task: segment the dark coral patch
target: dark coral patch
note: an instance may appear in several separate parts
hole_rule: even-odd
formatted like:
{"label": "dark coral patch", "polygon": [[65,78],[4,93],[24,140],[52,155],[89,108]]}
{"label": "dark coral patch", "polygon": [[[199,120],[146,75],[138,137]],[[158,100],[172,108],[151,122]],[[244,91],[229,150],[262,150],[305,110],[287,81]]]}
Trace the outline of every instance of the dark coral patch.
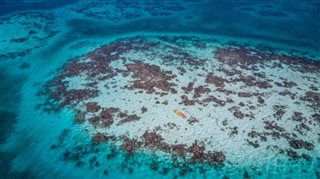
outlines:
{"label": "dark coral patch", "polygon": [[198,100],[193,100],[188,98],[186,95],[182,95],[181,97],[182,101],[180,104],[183,104],[187,106],[195,105],[197,101]]}
{"label": "dark coral patch", "polygon": [[314,121],[316,121],[320,126],[320,114],[314,114],[310,117],[312,117]]}
{"label": "dark coral patch", "polygon": [[110,141],[115,141],[116,139],[116,137],[114,135],[110,136],[105,135],[101,133],[97,133],[93,136],[92,140],[94,143],[98,143]]}
{"label": "dark coral patch", "polygon": [[58,91],[58,97],[64,99],[61,103],[60,105],[63,106],[68,106],[72,104],[73,103],[83,101],[83,100],[95,97],[97,97],[99,92],[98,90],[84,89],[78,89],[80,90],[75,90],[61,91],[62,95],[61,93],[60,95]]}
{"label": "dark coral patch", "polygon": [[294,112],[292,118],[294,121],[302,122],[305,118],[304,118],[302,113],[300,112]]}
{"label": "dark coral patch", "polygon": [[297,84],[291,81],[290,82],[284,81],[283,83],[275,82],[276,85],[280,87],[291,88],[297,86]]}
{"label": "dark coral patch", "polygon": [[112,118],[111,117],[109,118],[103,118],[99,116],[95,116],[97,117],[93,117],[89,119],[89,121],[94,127],[98,127],[105,128],[111,126],[114,122]]}
{"label": "dark coral patch", "polygon": [[265,103],[265,100],[260,96],[256,97],[258,98],[258,103],[263,104]]}
{"label": "dark coral patch", "polygon": [[273,121],[272,122],[266,121],[265,121],[264,124],[265,124],[264,128],[270,130],[276,130],[282,132],[286,130],[284,128],[277,125],[278,124]]}
{"label": "dark coral patch", "polygon": [[146,131],[143,135],[142,138],[143,136],[145,146],[152,147],[159,146],[162,142],[163,144],[163,138],[159,135],[157,133],[153,132]]}
{"label": "dark coral patch", "polygon": [[177,86],[169,81],[173,79],[177,76],[173,75],[171,71],[165,71],[161,70],[159,66],[146,64],[140,61],[136,61],[136,63],[134,64],[127,64],[125,65],[127,69],[131,74],[132,72],[132,78],[134,78],[133,85],[130,86],[129,89],[143,89],[148,93],[155,93],[157,88],[166,92],[173,92],[175,91],[174,86]]}
{"label": "dark coral patch", "polygon": [[221,152],[214,152],[208,151],[210,152],[205,152],[205,147],[200,145],[196,142],[186,150],[188,150],[188,152],[192,153],[192,156],[191,161],[194,162],[199,162],[206,163],[210,165],[217,166],[223,166],[224,164],[225,159],[226,159],[224,154]]}
{"label": "dark coral patch", "polygon": [[223,78],[216,76],[211,73],[210,72],[207,76],[206,80],[205,81],[206,83],[213,84],[218,87],[224,88],[223,87],[226,85],[223,83],[227,82],[227,80]]}
{"label": "dark coral patch", "polygon": [[106,108],[101,111],[99,116],[96,116],[89,119],[89,121],[93,126],[98,127],[105,128],[111,126],[114,122],[113,118],[119,110],[118,108],[114,108],[110,107],[111,108]]}
{"label": "dark coral patch", "polygon": [[133,115],[129,115],[125,114],[125,115],[120,117],[123,119],[120,120],[118,124],[129,123],[127,122],[137,121],[141,118],[140,117],[134,114]]}
{"label": "dark coral patch", "polygon": [[241,74],[240,73],[239,77],[240,78],[233,81],[240,81],[244,83],[248,86],[250,87],[255,86],[259,88],[266,89],[273,87],[266,81],[260,81],[256,78],[252,76],[245,76]]}
{"label": "dark coral patch", "polygon": [[281,105],[275,105],[274,104],[273,109],[275,113],[274,112],[274,117],[276,117],[280,119],[284,115],[286,111],[284,110],[288,107],[287,106]]}
{"label": "dark coral patch", "polygon": [[181,87],[181,88],[186,94],[190,93],[193,89],[194,83],[193,82],[189,82],[186,88],[185,86]]}
{"label": "dark coral patch", "polygon": [[193,143],[192,146],[191,145],[188,149],[189,152],[193,154],[192,159],[193,160],[198,160],[202,158],[203,158],[204,154],[205,147],[203,146],[198,145],[197,143]]}
{"label": "dark coral patch", "polygon": [[263,56],[265,56],[263,54],[257,51],[256,51],[242,47],[237,47],[239,48],[219,48],[215,53],[215,58],[219,60],[220,62],[228,64],[228,65],[233,66],[238,65],[245,69],[250,70],[254,69],[254,65],[260,61],[264,60]]}
{"label": "dark coral patch", "polygon": [[116,113],[120,111],[119,110],[118,108],[110,107],[108,108],[106,108],[101,111],[100,116],[104,119],[112,119],[113,117],[113,115],[114,117]]}
{"label": "dark coral patch", "polygon": [[141,109],[141,112],[144,113],[148,111],[148,108],[147,108],[143,106]]}
{"label": "dark coral patch", "polygon": [[233,115],[238,118],[241,119],[245,118],[244,117],[244,114],[240,111],[238,110],[234,112]]}
{"label": "dark coral patch", "polygon": [[89,102],[86,104],[87,112],[97,112],[102,108],[96,103],[98,102]]}
{"label": "dark coral patch", "polygon": [[124,137],[122,145],[119,147],[123,150],[127,152],[126,153],[130,155],[131,154],[136,150],[142,146],[142,142],[140,142],[135,139],[131,139]]}
{"label": "dark coral patch", "polygon": [[253,95],[251,93],[241,92],[239,92],[238,95],[240,97],[250,97]]}
{"label": "dark coral patch", "polygon": [[242,46],[238,46],[236,47],[218,48],[213,56],[221,62],[233,67],[238,66],[246,70],[252,70],[257,71],[257,65],[262,63],[266,61],[270,61],[274,60],[275,61],[280,60],[280,63],[276,63],[280,65],[275,68],[281,68],[281,63],[287,64],[294,70],[297,70],[303,72],[320,72],[320,62],[303,57],[295,56],[290,56],[281,54],[277,54],[271,51],[261,51],[258,49],[254,49],[246,48]]}
{"label": "dark coral patch", "polygon": [[212,91],[208,88],[203,86],[199,86],[195,88],[194,91],[194,97],[193,95],[194,98],[198,98],[203,94],[211,92]]}
{"label": "dark coral patch", "polygon": [[307,91],[309,92],[306,92],[304,96],[300,97],[301,100],[306,101],[310,104],[309,105],[315,109],[320,109],[320,93],[315,92],[311,91]]}
{"label": "dark coral patch", "polygon": [[287,151],[287,155],[293,159],[297,159],[298,157],[298,156],[297,152],[294,151],[290,149],[288,150]]}
{"label": "dark coral patch", "polygon": [[175,144],[177,145],[172,145],[171,148],[174,153],[180,156],[185,157],[187,153],[186,145],[182,144]]}
{"label": "dark coral patch", "polygon": [[293,139],[294,140],[290,140],[289,142],[290,146],[291,147],[295,149],[299,149],[304,148],[307,150],[312,150],[314,147],[315,146],[311,143],[306,141]]}

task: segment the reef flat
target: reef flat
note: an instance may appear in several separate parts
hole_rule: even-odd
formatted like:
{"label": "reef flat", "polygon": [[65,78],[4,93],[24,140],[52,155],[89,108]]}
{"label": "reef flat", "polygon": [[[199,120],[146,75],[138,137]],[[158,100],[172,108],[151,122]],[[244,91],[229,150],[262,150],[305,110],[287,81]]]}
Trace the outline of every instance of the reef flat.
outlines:
{"label": "reef flat", "polygon": [[[171,158],[193,164],[204,164],[219,168],[228,165],[232,166],[247,165],[270,165],[276,163],[275,158],[279,160],[306,161],[316,160],[311,156],[319,150],[320,134],[318,129],[320,124],[320,86],[318,82],[320,71],[320,62],[308,58],[260,47],[246,47],[231,43],[223,44],[216,39],[191,36],[135,36],[137,37],[119,39],[86,54],[72,59],[63,66],[54,78],[47,83],[39,95],[47,97],[47,102],[41,105],[42,110],[68,107],[76,112],[75,121],[92,136],[92,143],[112,143],[128,155],[147,151],[167,153]],[[176,108],[186,115],[186,120],[171,111]],[[67,156],[73,152],[68,151]]]}

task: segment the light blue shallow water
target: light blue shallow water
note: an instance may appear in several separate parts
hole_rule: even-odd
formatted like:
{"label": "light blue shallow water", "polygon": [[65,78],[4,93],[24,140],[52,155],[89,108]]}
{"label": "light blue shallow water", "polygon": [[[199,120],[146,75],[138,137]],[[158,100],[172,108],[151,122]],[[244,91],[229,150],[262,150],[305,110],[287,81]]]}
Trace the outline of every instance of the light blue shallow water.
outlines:
{"label": "light blue shallow water", "polygon": [[[55,77],[62,66],[73,57],[82,55],[120,37],[130,36],[134,33],[142,34],[195,34],[223,36],[241,44],[245,41],[250,41],[282,50],[298,52],[319,61],[320,23],[320,4],[315,1],[274,1],[270,2],[252,1],[198,1],[178,0],[169,5],[175,7],[168,10],[160,10],[159,6],[153,7],[154,12],[142,7],[137,9],[133,12],[142,15],[137,18],[120,15],[101,16],[96,12],[90,17],[80,14],[86,10],[76,12],[79,4],[75,3],[67,7],[60,1],[55,1],[54,6],[44,2],[37,3],[25,1],[30,8],[21,8],[29,13],[43,9],[53,9],[48,12],[65,14],[62,16],[56,15],[51,21],[58,24],[58,31],[40,43],[31,40],[38,38],[42,32],[27,34],[29,30],[19,29],[24,27],[29,29],[37,25],[30,22],[31,26],[21,26],[17,29],[10,29],[17,34],[7,38],[9,33],[1,31],[0,88],[1,101],[0,112],[1,117],[0,178],[6,178],[144,178],[248,178],[320,178],[320,157],[318,151],[314,151],[310,161],[289,159],[285,161],[279,160],[277,165],[253,166],[229,165],[227,161],[225,167],[219,168],[201,164],[193,164],[178,160],[172,160],[168,155],[160,152],[153,154],[148,151],[138,151],[129,157],[114,144],[92,144],[90,132],[74,122],[75,115],[73,111],[66,109],[56,112],[43,111],[38,105],[43,103],[45,99],[37,94],[49,80]],[[3,1],[4,6],[10,6],[10,13],[20,14],[21,4],[15,2]],[[19,46],[16,51],[22,51],[34,45],[30,53],[23,55],[7,55],[14,45]],[[31,37],[27,42],[21,42],[13,41],[8,44],[9,39],[15,39],[19,37]],[[14,15],[0,16],[1,27],[5,27],[9,17]],[[162,11],[166,13],[160,15],[151,15]],[[124,0],[117,2],[121,5],[125,4]],[[101,1],[94,1],[92,6]],[[129,17],[122,22],[122,17]],[[90,1],[82,1],[82,3],[90,3]],[[277,161],[276,157],[271,159],[273,161]],[[66,8],[61,10],[55,7]],[[314,143],[319,146],[319,141]],[[145,18],[142,14],[148,14]],[[90,9],[91,6],[84,6]]]}

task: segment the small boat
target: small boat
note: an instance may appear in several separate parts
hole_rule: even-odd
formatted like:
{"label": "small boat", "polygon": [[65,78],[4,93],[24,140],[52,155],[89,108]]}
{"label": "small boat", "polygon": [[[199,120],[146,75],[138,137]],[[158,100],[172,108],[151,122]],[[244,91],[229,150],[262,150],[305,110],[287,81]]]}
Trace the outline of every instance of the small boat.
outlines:
{"label": "small boat", "polygon": [[188,117],[180,111],[176,110],[178,109],[173,109],[173,113],[174,112],[181,117],[185,119]]}

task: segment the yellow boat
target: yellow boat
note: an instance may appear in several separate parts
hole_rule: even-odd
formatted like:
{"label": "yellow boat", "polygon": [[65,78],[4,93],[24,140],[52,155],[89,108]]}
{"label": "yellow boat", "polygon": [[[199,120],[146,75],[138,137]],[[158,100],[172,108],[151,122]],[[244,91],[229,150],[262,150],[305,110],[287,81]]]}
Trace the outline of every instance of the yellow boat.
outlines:
{"label": "yellow boat", "polygon": [[175,113],[181,117],[185,119],[188,117],[180,111],[176,110],[178,109],[173,109],[174,114]]}

